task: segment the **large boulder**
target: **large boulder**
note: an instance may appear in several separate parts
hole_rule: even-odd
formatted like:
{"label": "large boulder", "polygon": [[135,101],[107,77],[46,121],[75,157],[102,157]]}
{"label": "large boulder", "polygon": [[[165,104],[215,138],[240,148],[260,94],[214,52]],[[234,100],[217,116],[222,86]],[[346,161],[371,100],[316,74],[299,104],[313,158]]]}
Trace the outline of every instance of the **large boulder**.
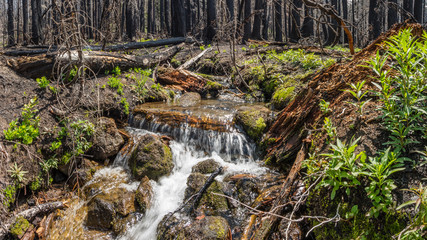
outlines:
{"label": "large boulder", "polygon": [[204,174],[209,174],[215,172],[220,166],[220,164],[213,159],[209,159],[198,163],[194,166],[192,168],[192,172],[194,173],[196,172]]}
{"label": "large boulder", "polygon": [[[196,212],[202,212],[207,215],[218,215],[226,212],[229,210],[228,203],[227,199],[224,197],[213,194],[213,193],[224,194],[223,190],[223,186],[219,181],[214,180],[213,182],[206,191],[203,195],[200,201],[198,206],[196,206]],[[187,187],[185,191],[185,199],[189,199],[193,195],[197,193],[204,185],[208,177],[200,173],[191,173],[187,180]]]}
{"label": "large boulder", "polygon": [[151,205],[151,203],[153,196],[153,192],[152,187],[149,181],[149,178],[145,176],[141,181],[136,191],[135,196],[136,201],[140,209],[140,211],[144,213]]}
{"label": "large boulder", "polygon": [[170,174],[173,168],[173,163],[171,150],[168,145],[162,142],[159,136],[148,134],[141,137],[138,144],[132,154],[128,162],[129,167],[133,176],[138,180],[140,180],[145,176],[153,180],[158,180],[162,176]]}
{"label": "large boulder", "polygon": [[98,121],[93,139],[92,153],[95,159],[102,160],[115,155],[119,152],[121,147],[124,143],[124,139],[119,132],[113,119],[109,118],[101,117]]}
{"label": "large boulder", "polygon": [[114,221],[117,221],[117,219],[125,218],[130,214],[136,212],[135,203],[135,194],[131,191],[124,188],[116,188],[107,193],[108,192],[103,192],[99,194],[94,196],[88,203],[88,211],[86,220],[85,225],[90,228],[103,230],[107,230],[112,228]]}
{"label": "large boulder", "polygon": [[256,141],[259,141],[270,123],[272,118],[272,111],[265,107],[261,106],[243,106],[239,108],[236,115],[234,119],[237,125],[241,126],[252,139]]}
{"label": "large boulder", "polygon": [[197,105],[201,100],[201,96],[199,93],[193,92],[187,92],[180,96],[177,100],[180,106],[186,107],[193,106]]}

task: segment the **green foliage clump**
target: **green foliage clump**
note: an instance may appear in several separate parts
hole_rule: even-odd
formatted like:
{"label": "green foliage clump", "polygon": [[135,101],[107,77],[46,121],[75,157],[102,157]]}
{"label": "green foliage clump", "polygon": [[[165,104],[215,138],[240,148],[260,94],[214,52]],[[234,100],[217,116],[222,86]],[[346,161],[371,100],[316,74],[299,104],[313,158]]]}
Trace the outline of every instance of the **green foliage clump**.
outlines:
{"label": "green foliage clump", "polygon": [[25,144],[31,144],[39,135],[39,123],[40,117],[36,115],[37,111],[35,108],[37,104],[37,97],[34,97],[29,103],[24,106],[21,116],[21,120],[17,119],[10,122],[8,130],[4,130],[6,140],[15,141]]}
{"label": "green foliage clump", "polygon": [[8,208],[15,202],[17,187],[15,184],[11,184],[13,185],[9,185],[3,190],[4,198],[3,205],[7,208]]}
{"label": "green foliage clump", "polygon": [[49,86],[50,82],[44,75],[43,77],[39,78],[36,79],[37,82],[40,88],[45,89]]}
{"label": "green foliage clump", "polygon": [[73,144],[72,155],[74,156],[78,156],[84,154],[92,145],[92,144],[89,140],[89,139],[93,134],[95,130],[95,129],[94,125],[90,122],[86,120],[79,120],[71,123],[69,129],[70,133],[70,137]]}
{"label": "green foliage clump", "polygon": [[416,240],[426,239],[427,235],[427,187],[420,184],[419,187],[408,190],[412,192],[416,195],[416,199],[408,201],[401,205],[397,208],[398,210],[402,208],[406,207],[410,205],[415,205],[415,209],[416,215],[411,219],[412,224],[411,224],[401,232],[402,234],[402,239],[418,239]]}
{"label": "green foliage clump", "polygon": [[129,113],[129,103],[128,103],[126,98],[121,98],[120,103],[123,107],[124,109],[125,114],[128,115],[129,115],[130,111]]}
{"label": "green foliage clump", "polygon": [[13,236],[18,238],[19,236],[23,237],[22,236],[27,230],[30,226],[31,224],[23,217],[21,216],[17,218],[15,222],[12,226],[10,230],[10,232]]}
{"label": "green foliage clump", "polygon": [[111,76],[113,77],[109,77],[108,80],[107,84],[112,88],[117,89],[117,93],[120,95],[123,95],[124,91],[123,90],[124,85],[121,81],[121,79],[115,76]]}
{"label": "green foliage clump", "polygon": [[[427,115],[426,107],[427,73],[427,32],[424,32],[422,38],[420,39],[412,35],[411,29],[406,29],[393,36],[386,42],[387,50],[384,56],[377,52],[376,57],[368,62],[370,68],[375,72],[378,83],[374,83],[377,89],[376,92],[384,106],[382,109],[384,124],[391,133],[389,144],[398,151],[406,151],[409,144],[420,143],[412,137],[417,133],[426,129]],[[392,58],[394,61],[389,69],[386,65],[388,58]],[[399,74],[391,73],[395,69]]]}
{"label": "green foliage clump", "polygon": [[282,53],[278,53],[274,50],[269,52],[266,58],[274,59],[282,63],[287,63],[289,62],[301,67],[305,70],[316,69],[314,68],[323,67],[321,68],[327,67],[335,63],[335,59],[328,59],[324,60],[323,58],[318,56],[313,53],[308,53],[302,49],[296,50],[289,50]]}

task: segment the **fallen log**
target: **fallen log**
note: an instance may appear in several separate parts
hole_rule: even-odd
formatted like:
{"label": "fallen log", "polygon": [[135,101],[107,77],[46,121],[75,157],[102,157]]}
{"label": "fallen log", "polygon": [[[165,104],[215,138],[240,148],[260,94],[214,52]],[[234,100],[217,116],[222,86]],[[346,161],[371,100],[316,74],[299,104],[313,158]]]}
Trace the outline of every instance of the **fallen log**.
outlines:
{"label": "fallen log", "polygon": [[208,80],[203,77],[192,72],[187,70],[183,70],[164,68],[158,68],[158,74],[157,79],[160,84],[169,86],[169,87],[183,91],[191,92],[195,92],[202,93],[205,89],[206,84]]}
{"label": "fallen log", "polygon": [[[163,39],[159,40],[143,42],[131,42],[131,43],[115,45],[103,47],[101,46],[87,46],[82,49],[85,51],[101,51],[101,50],[110,52],[113,51],[124,51],[138,49],[156,47],[170,45],[175,45],[186,42],[192,42],[192,39],[183,37],[177,37],[175,38]],[[57,52],[59,48],[56,46],[52,46],[49,48],[43,47],[43,49],[38,49],[30,50],[32,49],[18,50],[12,50],[4,52],[4,55],[9,56],[32,56],[37,55]],[[72,49],[75,50],[77,49]]]}
{"label": "fallen log", "polygon": [[[90,69],[97,74],[112,69],[117,66],[124,70],[132,68],[148,68],[153,67],[158,64],[171,58],[181,49],[181,45],[171,47],[164,51],[141,56],[115,53],[97,52],[85,51],[81,53],[84,66]],[[7,61],[7,64],[15,71],[27,77],[34,78],[43,76],[50,77],[53,73],[58,76],[59,72],[55,73],[58,69],[68,66],[73,66],[79,63],[79,54],[76,50],[59,55],[51,54],[47,54],[31,57],[21,57]]]}
{"label": "fallen log", "polygon": [[202,57],[208,52],[212,50],[212,48],[208,48],[206,49],[196,56],[197,57],[192,58],[179,67],[178,66],[178,70],[183,70],[188,68],[194,64]]}
{"label": "fallen log", "polygon": [[[286,179],[281,188],[280,194],[275,200],[272,206],[272,210],[267,217],[261,218],[259,226],[260,226],[252,235],[251,239],[269,239],[270,234],[272,233],[280,222],[281,218],[277,217],[277,215],[283,215],[286,203],[290,202],[292,195],[295,189],[295,182],[298,178],[301,167],[303,162],[305,158],[305,149],[304,144],[298,153],[295,161]],[[250,232],[250,229],[245,230]]]}
{"label": "fallen log", "polygon": [[38,215],[42,214],[46,214],[57,209],[60,209],[66,207],[66,204],[62,202],[58,201],[59,202],[52,202],[39,205],[26,210],[17,214],[6,222],[7,223],[2,223],[0,229],[0,239],[3,239],[9,232],[10,228],[15,222],[18,217],[22,217],[30,221],[32,219]]}

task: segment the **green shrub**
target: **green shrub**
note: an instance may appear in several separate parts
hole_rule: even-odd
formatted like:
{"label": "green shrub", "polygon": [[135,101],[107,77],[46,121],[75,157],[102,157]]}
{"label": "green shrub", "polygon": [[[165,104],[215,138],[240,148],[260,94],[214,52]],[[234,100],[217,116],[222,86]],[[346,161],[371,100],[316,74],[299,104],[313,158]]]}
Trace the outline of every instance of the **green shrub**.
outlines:
{"label": "green shrub", "polygon": [[45,89],[49,86],[50,82],[44,75],[43,77],[39,78],[36,79],[37,82],[40,88]]}
{"label": "green shrub", "polygon": [[8,129],[4,131],[5,136],[6,140],[15,141],[25,144],[31,144],[39,135],[39,123],[40,117],[36,115],[37,111],[35,108],[37,104],[37,97],[34,97],[29,103],[25,105],[21,114],[21,121],[18,119],[13,120],[9,125]]}
{"label": "green shrub", "polygon": [[113,77],[109,77],[108,80],[107,84],[112,88],[117,89],[117,93],[120,95],[123,95],[123,88],[124,84],[121,81],[121,79],[115,76],[111,76]]}

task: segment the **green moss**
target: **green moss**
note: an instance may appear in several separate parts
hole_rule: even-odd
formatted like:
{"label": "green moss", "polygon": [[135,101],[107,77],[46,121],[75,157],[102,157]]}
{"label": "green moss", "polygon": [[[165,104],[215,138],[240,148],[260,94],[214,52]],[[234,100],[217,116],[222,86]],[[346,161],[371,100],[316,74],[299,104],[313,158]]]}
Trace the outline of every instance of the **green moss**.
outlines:
{"label": "green moss", "polygon": [[163,149],[165,154],[164,159],[166,161],[170,161],[168,160],[172,159],[172,154],[171,150],[167,145],[163,145]]}
{"label": "green moss", "polygon": [[220,218],[214,218],[214,219],[213,223],[209,225],[209,229],[215,232],[216,232],[217,236],[216,235],[217,239],[225,239],[227,236],[227,229],[225,229],[223,223]]}
{"label": "green moss", "polygon": [[10,233],[14,236],[18,238],[22,237],[23,234],[30,228],[31,224],[26,219],[22,217],[18,217],[15,222],[12,226],[10,230]]}
{"label": "green moss", "polygon": [[279,88],[274,94],[272,98],[272,102],[275,108],[278,109],[282,109],[294,98],[296,94],[295,91],[295,87],[291,86],[293,87],[287,87]]}
{"label": "green moss", "polygon": [[220,90],[224,87],[222,85],[214,81],[209,81],[209,79],[206,83],[206,89],[209,90]]}

